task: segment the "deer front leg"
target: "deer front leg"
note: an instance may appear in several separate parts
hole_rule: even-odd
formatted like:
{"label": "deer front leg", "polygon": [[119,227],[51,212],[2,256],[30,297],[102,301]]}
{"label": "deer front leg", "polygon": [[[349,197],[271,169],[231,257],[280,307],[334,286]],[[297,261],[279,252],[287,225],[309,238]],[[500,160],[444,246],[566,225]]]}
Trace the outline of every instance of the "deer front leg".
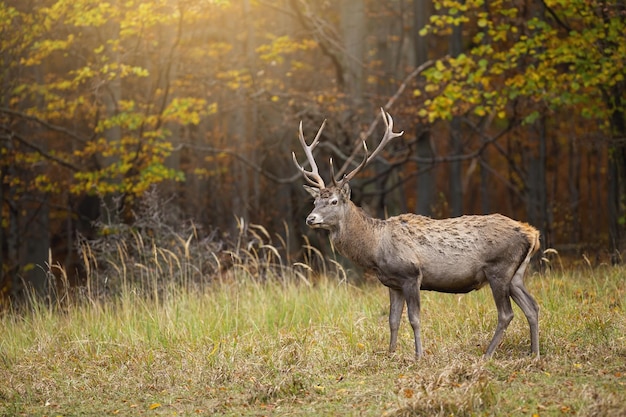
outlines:
{"label": "deer front leg", "polygon": [[420,281],[419,279],[406,284],[403,290],[407,305],[408,318],[414,333],[415,349],[416,358],[422,358],[423,353],[420,334],[421,330],[420,317]]}
{"label": "deer front leg", "polygon": [[389,288],[390,302],[389,320],[390,334],[390,339],[389,352],[392,353],[396,351],[398,331],[400,323],[403,307],[404,307],[405,299],[402,291]]}

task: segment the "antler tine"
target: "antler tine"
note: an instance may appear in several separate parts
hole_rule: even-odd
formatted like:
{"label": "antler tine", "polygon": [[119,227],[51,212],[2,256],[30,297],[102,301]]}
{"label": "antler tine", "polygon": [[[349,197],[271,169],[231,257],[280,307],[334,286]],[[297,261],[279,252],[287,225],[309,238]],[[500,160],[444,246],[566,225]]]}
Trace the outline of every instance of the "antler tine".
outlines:
{"label": "antler tine", "polygon": [[404,131],[398,132],[393,132],[393,120],[390,114],[384,111],[384,110],[381,106],[381,114],[386,126],[386,129],[382,139],[376,149],[369,155],[365,141],[363,143],[365,151],[365,155],[363,161],[352,171],[344,176],[341,180],[340,184],[342,185],[350,180],[363,168],[379,154],[380,152],[392,139],[403,135]]}
{"label": "antler tine", "polygon": [[330,165],[330,172],[332,184],[333,186],[337,186],[338,185],[336,180],[335,177],[334,166],[332,157],[331,156],[329,161]]}
{"label": "antler tine", "polygon": [[390,114],[386,112],[381,107],[381,114],[386,126],[386,130],[380,143],[377,147],[368,158],[368,162],[374,159],[386,145],[390,141],[395,138],[403,135],[404,131],[398,132],[399,133],[393,132],[393,120]]}
{"label": "antler tine", "polygon": [[319,142],[319,139],[327,121],[324,120],[317,133],[311,145],[307,145],[304,136],[302,126],[302,121],[300,121],[299,128],[299,139],[304,150],[307,158],[311,167],[311,171],[306,171],[298,162],[294,151],[292,153],[292,157],[295,165],[302,173],[305,179],[312,185],[322,189],[326,187],[321,176],[313,155],[313,151]]}
{"label": "antler tine", "polygon": [[347,182],[348,182],[359,172],[365,167],[370,160],[368,156],[368,150],[367,145],[365,141],[362,142],[363,145],[364,151],[364,157],[360,164],[353,170],[349,173],[344,175],[342,179],[340,180],[339,185],[342,186]]}

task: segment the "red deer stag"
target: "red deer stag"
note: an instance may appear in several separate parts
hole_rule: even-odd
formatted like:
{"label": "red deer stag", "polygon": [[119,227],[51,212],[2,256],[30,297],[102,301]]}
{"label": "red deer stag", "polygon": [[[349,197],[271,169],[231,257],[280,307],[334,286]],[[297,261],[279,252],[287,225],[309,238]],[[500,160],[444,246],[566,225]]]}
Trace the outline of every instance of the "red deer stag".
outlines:
{"label": "red deer stag", "polygon": [[370,217],[350,200],[349,181],[373,159],[389,141],[404,134],[393,132],[393,118],[381,108],[386,130],[378,147],[368,156],[367,145],[363,142],[365,153],[363,160],[353,171],[336,180],[331,159],[330,164],[332,186],[326,186],[319,172],[313,153],[324,127],[324,122],[310,146],[306,144],[300,123],[299,138],[311,168],[308,172],[292,153],[294,162],[310,186],[304,186],[315,199],[314,208],[305,221],[309,227],[329,230],[330,241],[339,252],[360,266],[375,273],[381,283],[389,288],[390,302],[389,322],[390,332],[389,352],[395,351],[401,315],[406,301],[409,321],[413,329],[416,356],[421,357],[423,353],[420,337],[420,289],[450,293],[465,293],[479,289],[486,284],[490,286],[498,313],[498,319],[495,333],[484,355],[490,358],[502,340],[505,331],[513,317],[511,298],[521,309],[528,320],[530,331],[531,352],[539,358],[538,304],[525,288],[523,278],[531,257],[539,248],[539,232],[530,225],[513,220],[500,214],[464,216],[439,220],[409,213],[396,216],[383,220]]}

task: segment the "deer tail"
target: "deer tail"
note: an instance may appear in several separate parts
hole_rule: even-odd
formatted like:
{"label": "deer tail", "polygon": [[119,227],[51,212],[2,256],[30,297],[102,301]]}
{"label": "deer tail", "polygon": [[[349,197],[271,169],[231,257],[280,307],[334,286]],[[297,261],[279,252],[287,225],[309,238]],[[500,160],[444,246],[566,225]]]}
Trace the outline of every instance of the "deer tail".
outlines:
{"label": "deer tail", "polygon": [[527,262],[539,249],[541,245],[540,240],[540,235],[539,231],[535,228],[527,224],[524,224],[524,228],[523,230],[529,243],[529,247],[528,252],[526,258]]}

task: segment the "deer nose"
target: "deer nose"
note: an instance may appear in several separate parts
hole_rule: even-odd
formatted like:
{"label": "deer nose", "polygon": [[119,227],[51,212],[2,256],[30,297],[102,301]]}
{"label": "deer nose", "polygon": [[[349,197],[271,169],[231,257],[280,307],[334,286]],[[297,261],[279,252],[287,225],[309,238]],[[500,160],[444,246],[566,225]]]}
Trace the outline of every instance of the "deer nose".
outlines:
{"label": "deer nose", "polygon": [[321,222],[321,221],[316,214],[311,214],[307,217],[306,221],[307,225],[311,226]]}

